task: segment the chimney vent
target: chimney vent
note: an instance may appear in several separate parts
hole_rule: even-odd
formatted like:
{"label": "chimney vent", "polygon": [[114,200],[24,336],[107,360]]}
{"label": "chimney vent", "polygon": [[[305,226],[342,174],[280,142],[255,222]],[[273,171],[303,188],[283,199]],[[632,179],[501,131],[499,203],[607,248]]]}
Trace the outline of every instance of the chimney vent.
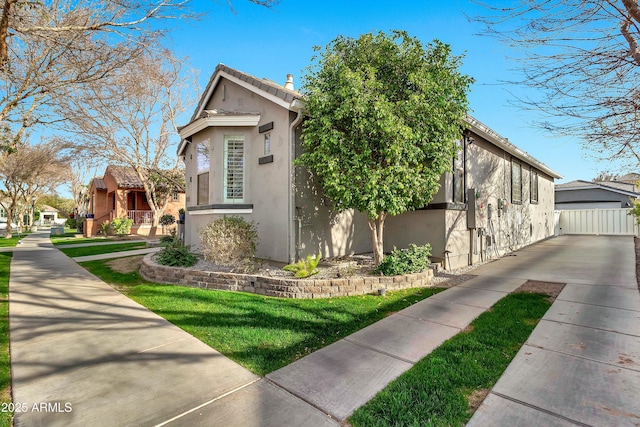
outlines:
{"label": "chimney vent", "polygon": [[287,74],[287,79],[284,85],[285,88],[290,90],[294,90],[293,75],[294,74]]}

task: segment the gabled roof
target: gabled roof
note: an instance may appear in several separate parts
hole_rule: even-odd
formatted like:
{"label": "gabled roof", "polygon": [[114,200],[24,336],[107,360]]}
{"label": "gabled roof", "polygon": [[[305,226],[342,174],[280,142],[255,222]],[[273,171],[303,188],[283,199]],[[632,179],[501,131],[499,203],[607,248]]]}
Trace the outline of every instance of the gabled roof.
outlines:
{"label": "gabled roof", "polygon": [[[190,123],[178,129],[182,140],[178,148],[178,155],[182,155],[188,142],[187,138],[208,126],[232,126],[230,120],[237,120],[240,126],[251,126],[248,121],[251,116],[255,122],[254,126],[259,122],[259,113],[219,111],[220,110],[204,110],[219,81],[223,77],[251,91],[272,101],[276,104],[293,111],[300,112],[304,107],[304,99],[301,93],[287,88],[267,79],[261,79],[219,63],[214,71],[191,119]],[[494,131],[471,116],[467,116],[465,120],[474,132],[514,156],[554,178],[559,179],[564,177],[527,153],[521,150]]]}
{"label": "gabled roof", "polygon": [[633,197],[640,197],[640,192],[636,191],[632,185],[628,183],[622,183],[613,181],[597,182],[593,182],[582,180],[577,180],[565,183],[554,186],[556,191],[571,191],[578,190],[599,189],[608,191]]}
{"label": "gabled roof", "polygon": [[108,174],[112,176],[119,188],[129,188],[133,189],[144,188],[144,186],[142,182],[135,171],[132,167],[124,166],[109,165],[105,172],[105,176]]}
{"label": "gabled roof", "polygon": [[257,94],[270,99],[279,105],[289,108],[294,101],[302,98],[302,94],[294,90],[286,89],[285,87],[265,78],[259,78],[227,66],[223,64],[218,64],[208,83],[203,95],[200,99],[191,121],[196,120],[203,112],[221,77],[223,77],[240,85],[248,89]]}
{"label": "gabled roof", "polygon": [[96,189],[101,190],[107,190],[107,186],[103,178],[101,177],[95,177],[97,178],[93,178],[92,183],[95,187]]}
{"label": "gabled roof", "polygon": [[636,173],[629,173],[617,178],[616,181],[619,181],[633,183],[635,184],[636,182],[640,181],[640,174]]}
{"label": "gabled roof", "polygon": [[59,210],[55,208],[48,205],[42,205],[41,212],[59,212]]}
{"label": "gabled roof", "polygon": [[275,104],[292,111],[299,111],[301,107],[299,103],[303,95],[294,90],[290,90],[270,80],[253,76],[219,63],[212,75],[189,123],[184,126],[177,128],[182,140],[178,148],[178,155],[182,155],[190,136],[210,126],[256,126],[260,119],[260,112],[212,110],[205,109],[221,78],[231,81],[248,90],[271,101]]}

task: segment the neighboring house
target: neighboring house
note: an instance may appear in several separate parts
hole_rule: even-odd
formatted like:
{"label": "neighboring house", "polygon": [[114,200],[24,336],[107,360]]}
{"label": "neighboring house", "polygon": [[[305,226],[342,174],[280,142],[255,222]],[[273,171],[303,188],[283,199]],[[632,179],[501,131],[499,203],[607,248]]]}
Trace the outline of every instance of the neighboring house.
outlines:
{"label": "neighboring house", "polygon": [[[186,163],[186,202],[185,241],[197,251],[200,245],[198,230],[214,219],[227,215],[237,215],[256,223],[260,240],[257,249],[257,257],[283,262],[320,252],[326,257],[372,252],[370,232],[365,215],[352,210],[340,213],[332,211],[331,202],[322,196],[304,168],[292,165],[301,152],[300,137],[305,105],[302,95],[294,90],[290,76],[284,86],[257,78],[221,64],[215,70],[190,122],[178,130],[183,139],[177,151]],[[488,256],[495,256],[553,235],[554,181],[561,176],[470,116],[465,137],[459,142],[461,155],[452,164],[453,172],[442,177],[440,190],[431,203],[423,209],[387,218],[384,237],[385,251],[411,244],[431,243],[434,259],[447,261],[450,267],[466,266]]]}
{"label": "neighboring house", "polygon": [[615,209],[632,207],[631,199],[635,199],[640,198],[640,190],[636,184],[638,180],[634,179],[631,173],[624,176],[630,178],[624,180],[589,182],[591,181],[578,180],[556,185],[555,190],[555,209],[560,210],[603,209]]}
{"label": "neighboring house", "polygon": [[40,212],[40,216],[39,221],[40,225],[51,224],[57,224],[58,220],[59,210],[55,208],[48,205],[42,205]]}
{"label": "neighboring house", "polygon": [[[84,228],[84,234],[88,237],[98,234],[101,224],[107,221],[111,222],[115,218],[128,218],[133,220],[131,234],[149,235],[152,231],[153,212],[150,208],[142,182],[132,167],[110,165],[106,169],[103,177],[95,178],[91,181],[89,192],[89,211]],[[173,214],[178,219],[178,210],[185,207],[185,195],[182,191],[173,193],[164,214]],[[159,235],[162,231],[160,226],[155,232]]]}

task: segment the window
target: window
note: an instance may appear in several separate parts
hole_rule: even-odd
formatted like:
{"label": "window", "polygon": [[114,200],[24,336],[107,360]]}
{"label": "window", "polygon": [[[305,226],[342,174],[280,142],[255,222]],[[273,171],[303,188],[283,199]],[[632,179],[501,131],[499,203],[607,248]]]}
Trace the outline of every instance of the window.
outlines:
{"label": "window", "polygon": [[197,205],[209,204],[209,181],[210,159],[210,144],[208,139],[197,144],[197,160],[196,158],[197,166]]}
{"label": "window", "polygon": [[522,204],[522,168],[521,164],[516,161],[512,160],[512,165],[511,188],[511,195],[512,203],[518,204]]}
{"label": "window", "polygon": [[175,202],[179,201],[179,193],[176,191],[175,190],[172,194],[172,201]]}
{"label": "window", "polygon": [[272,134],[268,133],[264,135],[264,155],[268,155],[271,154],[271,135]]}
{"label": "window", "polygon": [[465,153],[464,146],[462,141],[455,141],[458,148],[456,156],[453,160],[453,203],[465,203]]}
{"label": "window", "polygon": [[227,134],[224,139],[224,165],[223,188],[224,202],[237,202],[242,203],[244,200],[244,136],[240,135],[231,136]]}
{"label": "window", "polygon": [[530,181],[531,189],[530,191],[531,195],[531,203],[538,203],[539,199],[538,198],[538,172],[532,169],[531,172],[531,183]]}

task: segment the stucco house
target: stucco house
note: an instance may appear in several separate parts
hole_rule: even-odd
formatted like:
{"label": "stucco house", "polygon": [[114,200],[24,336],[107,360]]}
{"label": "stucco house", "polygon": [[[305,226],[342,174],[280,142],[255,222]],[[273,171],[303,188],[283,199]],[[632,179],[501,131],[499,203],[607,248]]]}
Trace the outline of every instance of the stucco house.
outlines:
{"label": "stucco house", "polygon": [[59,210],[55,208],[48,205],[42,205],[40,212],[40,216],[39,223],[40,225],[51,224],[57,224],[58,220]]}
{"label": "stucco house", "polygon": [[[107,221],[111,222],[115,218],[129,218],[133,220],[131,234],[148,235],[153,232],[160,234],[163,229],[152,230],[153,212],[149,206],[143,184],[133,168],[125,166],[108,165],[103,176],[95,178],[91,181],[89,193],[90,200],[89,205],[89,210],[84,227],[84,236],[89,237],[98,234],[101,224]],[[178,210],[185,207],[185,194],[182,190],[172,194],[164,214],[171,214],[178,218]]]}
{"label": "stucco house", "polygon": [[631,199],[636,199],[640,198],[640,189],[637,184],[640,178],[637,174],[629,174],[612,181],[593,181],[577,180],[557,185],[555,188],[555,209],[561,210],[602,209],[615,209],[632,207]]}
{"label": "stucco house", "polygon": [[[357,211],[336,212],[309,178],[305,168],[293,166],[294,159],[301,154],[301,125],[304,119],[304,98],[294,90],[291,74],[283,86],[268,80],[257,78],[220,63],[213,74],[190,122],[179,129],[182,141],[177,151],[186,163],[186,203],[185,242],[197,251],[199,247],[198,230],[214,219],[226,215],[237,215],[256,223],[260,240],[257,250],[257,257],[288,263],[300,257],[320,252],[326,257],[372,252],[371,237],[365,216]],[[490,256],[495,256],[553,235],[554,181],[561,176],[472,117],[468,117],[464,138],[459,142],[460,154],[452,163],[452,172],[441,177],[441,188],[429,205],[419,210],[387,218],[384,237],[385,251],[411,244],[431,243],[434,259],[445,261],[449,268],[465,266]]]}

